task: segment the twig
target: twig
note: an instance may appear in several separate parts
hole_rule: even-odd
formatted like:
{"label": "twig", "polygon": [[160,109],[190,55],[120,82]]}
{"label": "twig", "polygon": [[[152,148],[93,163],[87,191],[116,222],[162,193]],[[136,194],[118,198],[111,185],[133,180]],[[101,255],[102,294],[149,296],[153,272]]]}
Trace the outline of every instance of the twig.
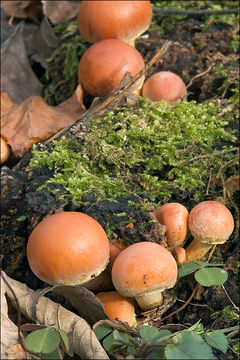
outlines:
{"label": "twig", "polygon": [[181,10],[167,9],[163,9],[153,8],[153,13],[155,14],[174,15],[185,15],[192,16],[211,15],[231,14],[238,14],[239,10],[237,8],[233,9],[212,10],[210,10],[202,9],[204,10]]}
{"label": "twig", "polygon": [[170,41],[166,41],[162,47],[154,56],[145,66],[142,70],[133,77],[124,87],[124,88],[119,90],[111,96],[110,96],[99,105],[93,109],[91,108],[74,121],[73,123],[61,130],[49,139],[44,142],[46,144],[50,143],[53,140],[60,137],[65,134],[68,130],[81,121],[81,123],[86,123],[91,116],[96,112],[99,112],[115,101],[117,97],[121,95],[133,85],[141,76],[145,74],[148,69],[157,61],[158,61],[161,56],[167,51],[171,43]]}
{"label": "twig", "polygon": [[4,276],[2,272],[1,271],[1,276],[3,280],[11,292],[16,303],[17,311],[17,320],[18,338],[19,342],[26,354],[28,353],[34,356],[34,358],[42,360],[41,359],[41,357],[37,354],[34,352],[27,349],[26,348],[23,342],[23,339],[22,339],[20,327],[21,327],[21,312],[18,300],[16,295],[14,291],[11,286],[7,280]]}
{"label": "twig", "polygon": [[206,157],[221,155],[225,153],[230,152],[239,151],[239,148],[238,147],[234,147],[236,148],[228,149],[224,150],[206,154],[197,156],[189,160],[188,161],[188,162],[192,162],[199,159],[204,158],[208,158]]}
{"label": "twig", "polygon": [[86,174],[95,179],[98,181],[108,184],[117,188],[120,190],[132,195],[138,198],[141,203],[143,200],[143,198],[142,198],[138,195],[131,191],[127,190],[124,188],[122,188],[122,187],[108,181],[104,180],[100,178],[99,178],[91,173],[82,166],[79,164],[78,163],[78,167],[80,167]]}
{"label": "twig", "polygon": [[189,83],[186,87],[187,88],[189,88],[192,84],[194,80],[198,78],[203,76],[209,72],[210,72],[210,71],[215,64],[216,63],[212,63],[208,68],[208,69],[201,73],[196,75],[191,79]]}
{"label": "twig", "polygon": [[223,284],[221,285],[226,295],[233,306],[237,311],[240,311],[240,309],[232,300],[228,294]]}
{"label": "twig", "polygon": [[215,250],[217,245],[215,244],[212,248],[208,256],[208,258],[206,262],[208,263],[210,260]]}
{"label": "twig", "polygon": [[175,311],[168,315],[164,317],[159,320],[160,322],[160,323],[173,316],[184,309],[191,301],[194,296],[195,295],[198,288],[198,284],[197,284],[188,300],[179,308]]}

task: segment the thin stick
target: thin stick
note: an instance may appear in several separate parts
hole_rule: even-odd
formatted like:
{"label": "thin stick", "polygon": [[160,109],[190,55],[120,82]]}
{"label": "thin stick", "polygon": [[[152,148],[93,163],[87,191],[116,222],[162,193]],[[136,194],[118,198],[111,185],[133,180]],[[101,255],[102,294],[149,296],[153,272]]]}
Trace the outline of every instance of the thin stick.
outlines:
{"label": "thin stick", "polygon": [[215,64],[214,62],[213,64],[211,64],[208,68],[208,69],[201,73],[196,75],[191,79],[189,83],[186,87],[187,88],[189,88],[192,84],[194,80],[198,78],[203,76],[209,72]]}
{"label": "thin stick", "polygon": [[198,286],[198,284],[197,284],[188,300],[179,308],[175,311],[168,315],[160,319],[159,321],[162,322],[176,314],[181,311],[189,304],[196,293]]}
{"label": "thin stick", "polygon": [[239,148],[238,147],[234,147],[236,148],[228,149],[224,150],[206,154],[197,156],[189,160],[188,162],[192,162],[199,159],[203,158],[207,158],[207,157],[219,155],[229,152],[239,151]]}
{"label": "thin stick", "polygon": [[233,306],[238,312],[240,310],[238,306],[234,303],[228,294],[223,284],[221,285],[226,295]]}
{"label": "thin stick", "polygon": [[153,13],[155,14],[174,15],[184,15],[193,16],[208,15],[212,15],[231,14],[238,14],[239,10],[236,8],[232,9],[212,10],[208,10],[204,9],[202,10],[181,10],[167,9],[163,9],[153,8]]}

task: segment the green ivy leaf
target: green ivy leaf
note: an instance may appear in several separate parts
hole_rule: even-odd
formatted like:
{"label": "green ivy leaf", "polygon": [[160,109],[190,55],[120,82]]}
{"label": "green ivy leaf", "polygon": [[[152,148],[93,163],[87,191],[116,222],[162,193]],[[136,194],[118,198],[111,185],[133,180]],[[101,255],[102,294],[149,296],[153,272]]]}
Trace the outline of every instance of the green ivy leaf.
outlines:
{"label": "green ivy leaf", "polygon": [[180,278],[188,275],[194,272],[200,268],[200,266],[198,262],[187,262],[180,266],[179,265],[178,272],[178,278]]}
{"label": "green ivy leaf", "polygon": [[[70,344],[69,339],[67,335],[62,329],[58,329],[58,331],[60,334],[62,339],[60,339],[62,346],[66,345],[65,346],[66,349],[63,350],[69,351],[70,347]],[[62,340],[63,342],[65,344],[62,344]]]}
{"label": "green ivy leaf", "polygon": [[172,335],[171,331],[167,330],[159,330],[156,336],[149,340],[151,341],[148,341],[152,344],[156,343],[157,342],[161,342],[158,340],[160,340],[165,337]]}
{"label": "green ivy leaf", "polygon": [[37,330],[31,333],[27,336],[25,340],[25,344],[26,348],[32,351],[39,353],[43,353],[48,354],[53,352],[57,347],[60,341],[59,335],[58,335],[56,331],[55,331],[49,327],[47,327],[47,328],[39,330]]}
{"label": "green ivy leaf", "polygon": [[116,339],[115,341],[114,336],[112,332],[111,334],[110,334],[106,337],[105,337],[103,341],[103,345],[106,351],[109,351],[114,342],[116,342]]}
{"label": "green ivy leaf", "polygon": [[[56,348],[53,352],[49,353],[46,354],[42,353],[40,355],[43,360],[60,360],[60,358],[59,353],[57,349]],[[61,349],[59,349],[59,350],[63,359],[64,356],[64,351]]]}
{"label": "green ivy leaf", "polygon": [[228,340],[224,334],[220,331],[214,331],[210,333],[206,333],[204,337],[206,342],[211,346],[223,352],[224,353],[226,353],[228,348]]}
{"label": "green ivy leaf", "polygon": [[108,325],[102,324],[98,326],[94,329],[94,332],[96,336],[99,341],[101,340],[110,333],[111,333],[111,329]]}
{"label": "green ivy leaf", "polygon": [[127,333],[121,332],[119,332],[116,328],[113,332],[114,339],[120,342],[126,343],[128,344],[130,343],[130,339],[129,335],[125,334]]}
{"label": "green ivy leaf", "polygon": [[228,278],[228,274],[224,269],[216,268],[205,268],[198,270],[195,274],[195,278],[201,285],[206,286],[211,286],[216,285],[214,286],[222,285]]}
{"label": "green ivy leaf", "polygon": [[155,351],[150,355],[149,359],[154,360],[164,359],[165,358],[164,353],[164,349],[159,349]]}
{"label": "green ivy leaf", "polygon": [[194,359],[200,360],[207,359],[209,360],[214,358],[214,356],[210,346],[205,343],[201,336],[191,332],[184,331],[173,337],[174,344],[167,345],[165,349],[165,353],[166,359],[173,360],[196,360]]}
{"label": "green ivy leaf", "polygon": [[156,336],[158,332],[158,329],[156,327],[150,326],[142,326],[139,331],[141,338],[145,340],[147,342],[148,342]]}

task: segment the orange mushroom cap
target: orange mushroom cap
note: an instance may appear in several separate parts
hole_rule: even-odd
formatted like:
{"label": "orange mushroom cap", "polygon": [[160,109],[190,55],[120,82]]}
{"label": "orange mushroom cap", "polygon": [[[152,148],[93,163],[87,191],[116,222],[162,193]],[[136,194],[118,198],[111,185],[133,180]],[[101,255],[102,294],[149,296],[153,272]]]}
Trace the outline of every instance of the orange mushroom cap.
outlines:
{"label": "orange mushroom cap", "polygon": [[148,98],[153,101],[160,101],[164,99],[169,103],[175,102],[176,101],[180,101],[185,98],[187,94],[187,90],[185,85],[182,79],[178,75],[173,73],[169,71],[162,71],[154,74],[147,79],[143,85],[142,90],[142,96]]}
{"label": "orange mushroom cap", "polygon": [[[142,308],[139,298],[148,294],[159,293],[166,289],[174,286],[177,279],[177,265],[175,259],[169,251],[160,245],[152,242],[140,242],[129,246],[120,253],[113,264],[112,273],[112,281],[117,291],[124,296],[131,297],[135,297]],[[143,304],[144,308],[151,308],[155,306],[155,300],[150,299],[149,303]]]}
{"label": "orange mushroom cap", "polygon": [[101,292],[96,294],[96,297],[99,299],[103,306],[106,314],[111,320],[117,320],[121,321],[126,322],[131,326],[135,326],[136,324],[136,318],[134,304],[132,300],[123,296],[116,291],[112,291],[110,292]]}
{"label": "orange mushroom cap", "polygon": [[56,284],[73,285],[85,283],[101,273],[105,268],[109,259],[109,241],[103,228],[96,220],[85,214],[78,212],[59,212],[44,219],[33,230],[29,238],[27,246],[27,255],[30,267],[35,274],[42,280],[50,284]]}
{"label": "orange mushroom cap", "polygon": [[211,245],[224,243],[230,236],[233,231],[234,227],[234,222],[233,217],[231,213],[226,206],[219,202],[215,201],[203,201],[197,205],[191,210],[188,221],[190,231],[194,238],[202,241],[200,242],[211,244]]}
{"label": "orange mushroom cap", "polygon": [[9,146],[6,141],[5,141],[3,137],[1,137],[1,151],[0,164],[2,164],[7,161],[10,155],[10,150]]}
{"label": "orange mushroom cap", "polygon": [[78,24],[79,30],[84,39],[91,43],[106,39],[119,39],[124,41],[131,42],[145,31],[147,30],[151,22],[152,16],[152,9],[150,1],[91,1],[85,1],[85,0],[80,3],[78,18]]}
{"label": "orange mushroom cap", "polygon": [[[124,75],[128,72],[134,77],[144,66],[144,62],[142,56],[137,50],[128,44],[118,39],[106,39],[98,42],[91,46],[83,55],[79,63],[78,74],[79,81],[85,91],[93,96],[103,97],[107,95],[118,86]],[[140,89],[144,80],[144,76],[143,75],[137,82]]]}
{"label": "orange mushroom cap", "polygon": [[179,203],[166,203],[158,209],[155,213],[157,219],[161,224],[166,226],[167,230],[166,235],[168,247],[171,249],[173,249],[183,244],[185,240],[187,235],[188,223],[189,212],[184,206]]}

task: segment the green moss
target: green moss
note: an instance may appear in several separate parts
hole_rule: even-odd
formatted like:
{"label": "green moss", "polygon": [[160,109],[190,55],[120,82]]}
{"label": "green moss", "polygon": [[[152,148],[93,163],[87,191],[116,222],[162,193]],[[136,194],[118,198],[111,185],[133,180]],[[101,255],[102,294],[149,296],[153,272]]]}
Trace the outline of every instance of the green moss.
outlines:
{"label": "green moss", "polygon": [[88,125],[85,137],[81,142],[64,138],[52,142],[51,152],[41,152],[34,145],[31,166],[46,166],[50,169],[55,169],[55,176],[46,183],[54,183],[66,189],[68,194],[80,201],[83,195],[89,193],[96,193],[97,199],[114,198],[120,195],[133,195],[148,202],[159,203],[168,199],[172,190],[176,188],[183,190],[193,191],[196,197],[200,199],[205,197],[207,183],[209,195],[216,190],[221,191],[221,178],[236,174],[238,170],[238,158],[237,153],[234,149],[236,138],[233,132],[224,129],[233,119],[232,111],[230,117],[227,110],[224,115],[218,116],[221,111],[215,102],[211,101],[203,104],[196,104],[194,101],[170,105],[164,101],[155,103],[139,97],[139,102],[134,106],[121,108],[114,112],[112,111],[101,117],[93,119]]}
{"label": "green moss", "polygon": [[78,68],[80,59],[87,48],[87,44],[78,31],[77,21],[71,21],[70,23],[57,25],[53,28],[55,33],[59,38],[59,44],[52,54],[50,58],[47,59],[47,69],[45,77],[48,84],[45,89],[45,97],[51,105],[57,105],[71,95],[76,88],[78,83]]}
{"label": "green moss", "polygon": [[[152,1],[153,8],[167,9],[176,10],[198,10],[202,9],[209,10],[221,10],[226,9],[237,8],[236,1],[227,1],[223,0],[223,1],[162,1]],[[156,28],[162,34],[167,34],[171,32],[176,24],[177,23],[186,19],[189,16],[180,14],[178,15],[173,15],[157,14],[154,18],[152,23],[152,27]],[[216,15],[210,15],[202,16],[203,21],[204,19],[203,27],[210,24],[215,23],[221,23],[229,25],[233,27],[233,32],[237,35],[239,30],[239,18],[237,14],[220,14]],[[233,37],[237,42],[237,37]],[[235,45],[233,42],[233,46]]]}

